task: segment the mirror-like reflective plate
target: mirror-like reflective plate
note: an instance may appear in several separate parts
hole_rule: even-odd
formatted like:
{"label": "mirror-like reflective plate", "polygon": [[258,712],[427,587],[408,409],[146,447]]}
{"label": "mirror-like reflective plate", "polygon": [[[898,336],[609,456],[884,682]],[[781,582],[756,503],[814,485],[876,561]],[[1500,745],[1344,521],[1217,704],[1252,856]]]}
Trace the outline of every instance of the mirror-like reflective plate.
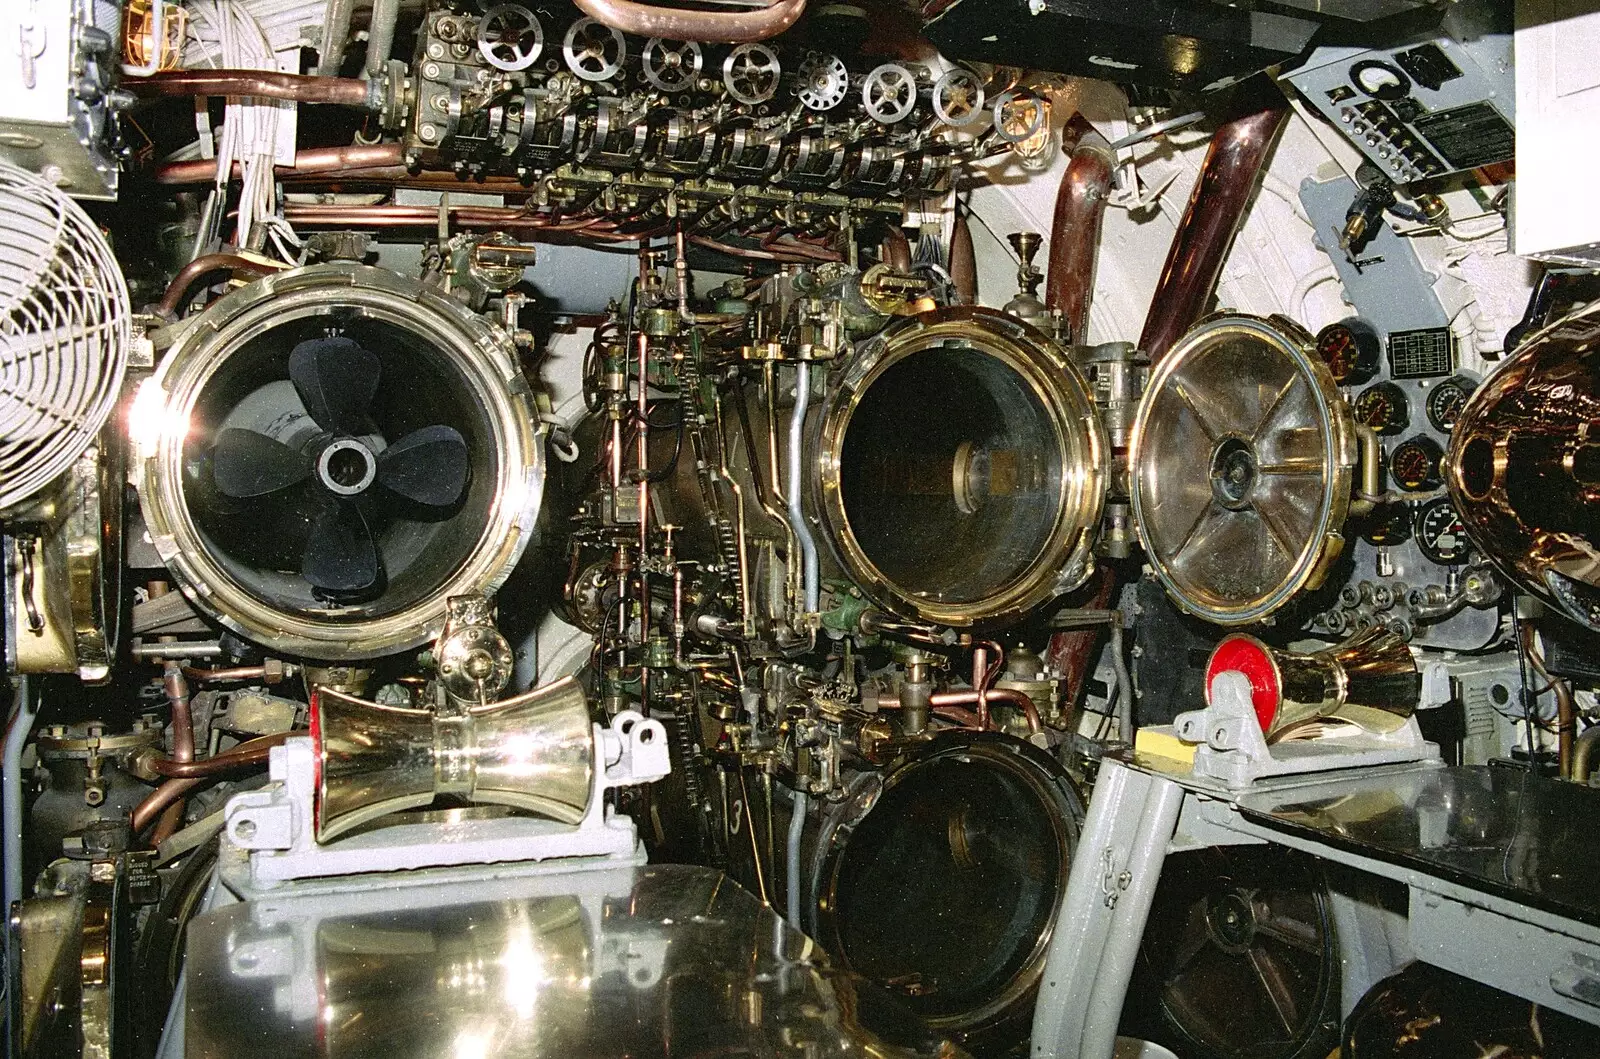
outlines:
{"label": "mirror-like reflective plate", "polygon": [[1385,770],[1282,791],[1263,791],[1240,798],[1241,810],[1262,823],[1294,831],[1388,862],[1415,864],[1430,873],[1600,927],[1600,866],[1593,853],[1593,822],[1600,813],[1600,791],[1512,769],[1479,767],[1420,767],[1397,773]]}
{"label": "mirror-like reflective plate", "polygon": [[1152,377],[1135,426],[1133,509],[1150,563],[1179,604],[1204,619],[1227,625],[1245,625],[1269,615],[1320,574],[1331,541],[1346,516],[1354,454],[1351,418],[1326,368],[1309,352],[1309,339],[1286,321],[1237,316],[1217,318],[1195,327],[1168,355]]}
{"label": "mirror-like reflective plate", "polygon": [[933,1036],[888,995],[836,971],[810,941],[726,877],[710,869],[671,865],[409,886],[376,876],[369,890],[263,898],[203,915],[189,927],[186,1051],[189,1056],[317,1056],[449,1059],[614,1056],[806,1056],[958,1057],[965,1053]]}

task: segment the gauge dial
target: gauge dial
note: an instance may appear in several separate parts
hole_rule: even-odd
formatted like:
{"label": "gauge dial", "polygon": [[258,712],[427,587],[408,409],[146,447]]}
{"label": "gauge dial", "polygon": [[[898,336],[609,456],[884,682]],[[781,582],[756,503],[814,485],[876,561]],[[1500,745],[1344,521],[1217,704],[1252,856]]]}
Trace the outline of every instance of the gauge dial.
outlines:
{"label": "gauge dial", "polygon": [[1440,468],[1443,452],[1438,443],[1425,435],[1408,439],[1396,447],[1391,455],[1389,463],[1392,479],[1400,488],[1411,491],[1417,491],[1437,488],[1441,483]]}
{"label": "gauge dial", "polygon": [[1462,521],[1448,498],[1441,497],[1422,506],[1415,515],[1415,533],[1418,547],[1429,561],[1442,565],[1453,565],[1463,562],[1471,546]]}
{"label": "gauge dial", "polygon": [[1448,433],[1452,430],[1471,394],[1476,387],[1476,382],[1467,376],[1458,375],[1434,385],[1429,392],[1426,403],[1426,411],[1429,422],[1439,432]]}
{"label": "gauge dial", "polygon": [[1361,533],[1362,539],[1375,546],[1393,546],[1401,544],[1410,539],[1412,535],[1412,519],[1406,507],[1402,505],[1387,505],[1370,518],[1368,526]]}
{"label": "gauge dial", "polygon": [[1405,430],[1409,424],[1409,406],[1404,392],[1395,384],[1386,382],[1374,385],[1361,392],[1354,401],[1354,414],[1358,422],[1369,427],[1381,435],[1395,435]]}
{"label": "gauge dial", "polygon": [[1380,352],[1380,343],[1376,332],[1362,320],[1353,319],[1329,325],[1319,332],[1316,341],[1317,352],[1329,369],[1336,382],[1342,385],[1361,385],[1371,380],[1377,372]]}
{"label": "gauge dial", "polygon": [[1386,100],[1398,99],[1407,96],[1410,86],[1409,78],[1397,68],[1381,61],[1367,60],[1354,64],[1349,71],[1349,77],[1356,87],[1370,97]]}

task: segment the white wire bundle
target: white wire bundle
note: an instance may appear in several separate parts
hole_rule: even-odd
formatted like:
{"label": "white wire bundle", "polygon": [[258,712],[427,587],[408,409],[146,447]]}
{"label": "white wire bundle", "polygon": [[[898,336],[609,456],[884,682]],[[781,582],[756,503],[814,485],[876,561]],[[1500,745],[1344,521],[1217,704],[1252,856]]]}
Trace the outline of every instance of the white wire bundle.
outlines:
{"label": "white wire bundle", "polygon": [[[240,164],[240,184],[236,245],[253,249],[263,248],[268,238],[289,262],[298,260],[293,233],[278,215],[274,164],[292,162],[295,104],[291,101],[246,101],[230,98],[226,106],[221,135],[216,147],[217,173],[202,239],[208,240],[225,196],[234,163]],[[276,47],[252,9],[259,5],[237,0],[188,0],[189,30],[184,66],[279,71],[282,65]],[[281,16],[282,0],[266,3],[270,15]],[[286,54],[298,54],[291,47]]]}
{"label": "white wire bundle", "polygon": [[123,382],[131,339],[131,307],[123,275],[98,229],[82,209],[61,191],[28,172],[0,160],[0,511],[28,498],[67,469],[95,439],[112,411]]}

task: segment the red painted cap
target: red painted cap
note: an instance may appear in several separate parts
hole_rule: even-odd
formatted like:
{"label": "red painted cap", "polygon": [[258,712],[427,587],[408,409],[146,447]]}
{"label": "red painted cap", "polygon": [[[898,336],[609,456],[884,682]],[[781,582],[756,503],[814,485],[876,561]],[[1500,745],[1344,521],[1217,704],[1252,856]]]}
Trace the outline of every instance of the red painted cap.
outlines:
{"label": "red painted cap", "polygon": [[1270,731],[1281,701],[1282,692],[1276,667],[1266,646],[1249,636],[1235,635],[1223,640],[1213,652],[1207,666],[1205,677],[1206,696],[1209,704],[1212,682],[1218,674],[1229,670],[1243,673],[1251,684],[1252,702],[1263,732]]}
{"label": "red painted cap", "polygon": [[314,814],[313,827],[319,827],[322,808],[323,755],[323,737],[320,714],[320,686],[314,685],[311,692],[309,710],[309,733],[313,747],[314,782],[313,787],[314,796],[313,809]]}

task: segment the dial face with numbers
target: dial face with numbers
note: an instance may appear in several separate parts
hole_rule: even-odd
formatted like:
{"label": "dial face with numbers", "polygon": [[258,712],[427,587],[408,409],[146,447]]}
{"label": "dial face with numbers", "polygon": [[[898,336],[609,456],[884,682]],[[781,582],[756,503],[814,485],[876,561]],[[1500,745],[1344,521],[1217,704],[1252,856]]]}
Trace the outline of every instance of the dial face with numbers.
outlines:
{"label": "dial face with numbers", "polygon": [[1429,437],[1421,436],[1404,441],[1394,449],[1390,459],[1390,472],[1394,483],[1403,490],[1418,491],[1435,488],[1441,483],[1440,465],[1443,455],[1441,447]]}
{"label": "dial face with numbers", "polygon": [[1377,371],[1379,350],[1376,335],[1358,322],[1337,323],[1327,326],[1317,335],[1316,344],[1318,355],[1327,366],[1335,381],[1341,385],[1360,385],[1370,380]]}
{"label": "dial face with numbers", "polygon": [[1445,433],[1452,431],[1475,386],[1472,380],[1464,376],[1455,376],[1432,387],[1427,397],[1426,410],[1430,424],[1438,431]]}
{"label": "dial face with numbers", "polygon": [[1402,544],[1412,538],[1412,518],[1404,505],[1387,505],[1372,517],[1371,523],[1361,534],[1362,538],[1370,544],[1380,547],[1390,547]]}
{"label": "dial face with numbers", "polygon": [[1407,399],[1403,391],[1392,383],[1380,383],[1363,390],[1354,401],[1354,412],[1356,420],[1381,435],[1391,435],[1401,433],[1409,424],[1409,411]]}
{"label": "dial face with numbers", "polygon": [[1422,506],[1415,516],[1416,540],[1419,548],[1430,561],[1443,565],[1453,565],[1463,562],[1471,546],[1463,522],[1448,498],[1439,498]]}

